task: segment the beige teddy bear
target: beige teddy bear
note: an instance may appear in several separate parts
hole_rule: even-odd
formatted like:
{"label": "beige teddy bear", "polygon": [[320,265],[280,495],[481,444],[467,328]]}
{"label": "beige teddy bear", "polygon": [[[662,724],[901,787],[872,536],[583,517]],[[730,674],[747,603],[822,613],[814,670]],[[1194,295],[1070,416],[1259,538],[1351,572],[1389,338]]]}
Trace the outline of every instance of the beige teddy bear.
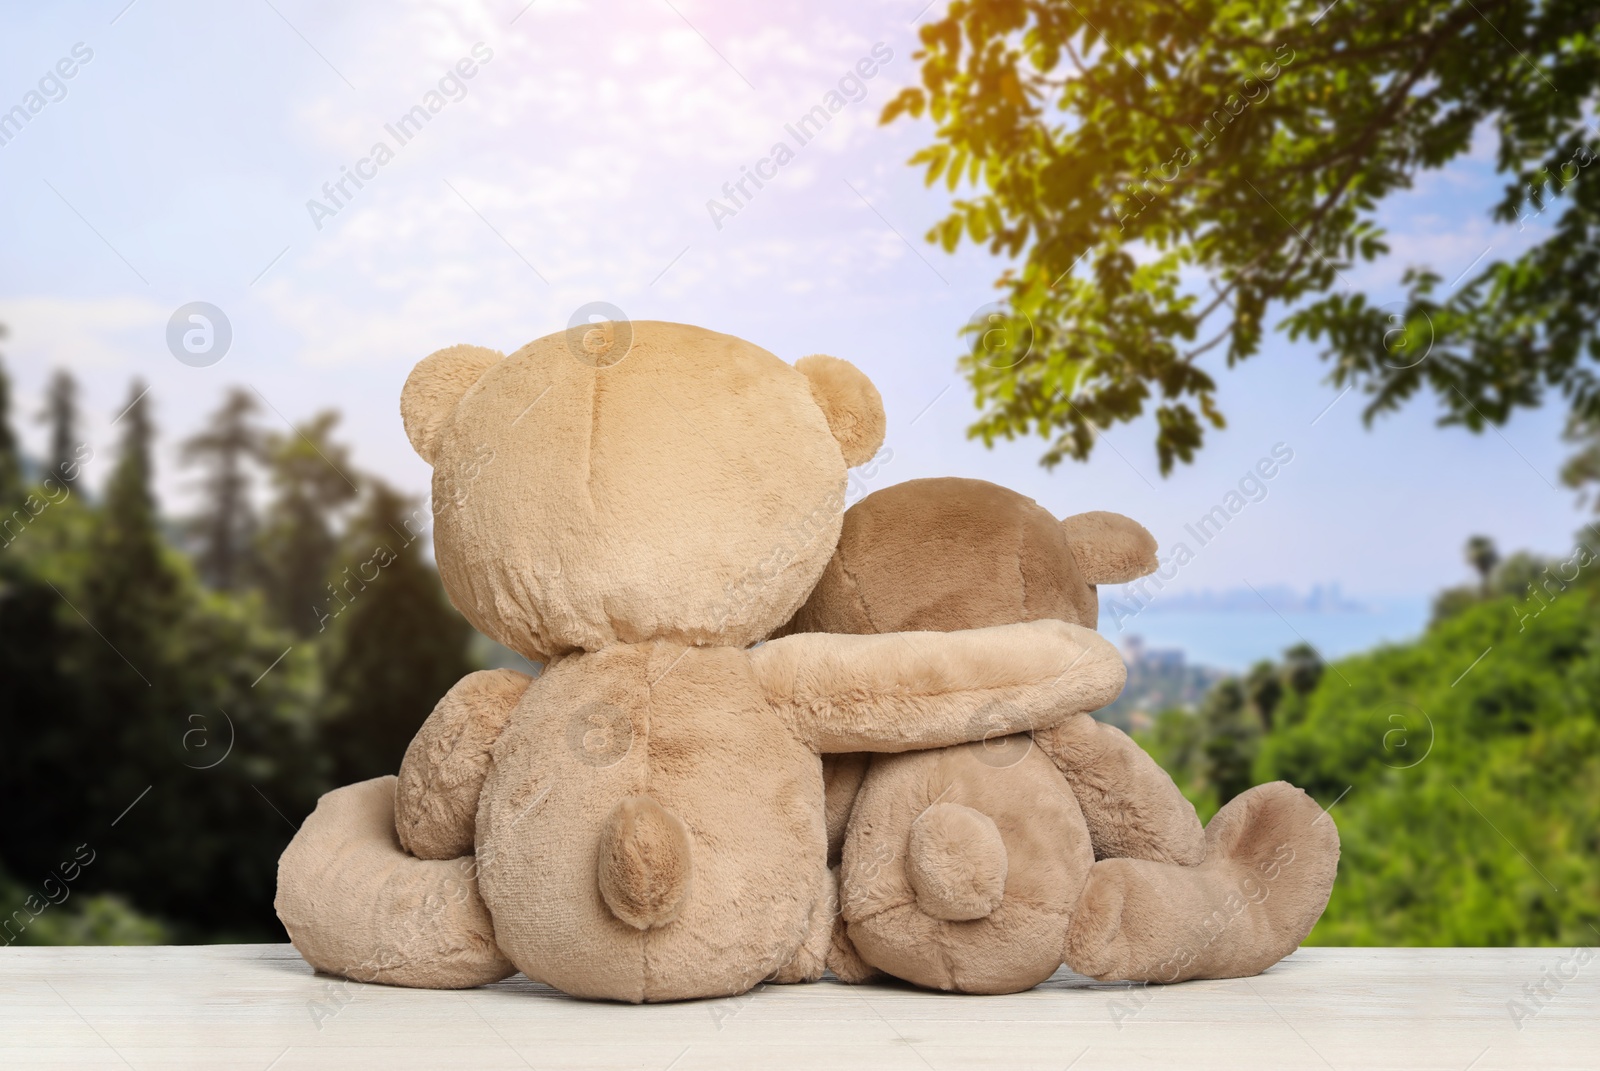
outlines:
{"label": "beige teddy bear", "polygon": [[877,390],[853,365],[827,356],[806,357],[793,366],[740,339],[685,325],[637,322],[585,327],[539,339],[510,355],[462,345],[426,357],[407,379],[400,408],[411,444],[434,468],[435,557],[451,600],[480,631],[546,667],[537,679],[503,670],[469,675],[442,699],[409,748],[400,773],[328,793],[281,858],[277,910],[296,947],[315,968],[359,980],[441,988],[480,985],[516,971],[580,996],[641,1002],[737,994],[762,981],[816,979],[830,960],[851,971],[848,946],[836,932],[837,877],[828,869],[822,754],[941,747],[991,731],[1024,732],[1106,704],[1120,691],[1125,673],[1115,649],[1091,630],[1056,618],[956,632],[796,636],[751,647],[793,614],[816,584],[838,543],[847,468],[872,456],[885,422]]}
{"label": "beige teddy bear", "polygon": [[[1307,794],[1282,782],[1255,787],[1224,806],[1206,829],[1165,772],[1124,733],[1081,712],[1028,736],[1007,735],[1012,713],[999,703],[982,711],[981,743],[898,755],[829,756],[828,785],[830,848],[842,864],[842,900],[848,935],[865,964],[931,987],[979,993],[1026,989],[1051,975],[1062,963],[1098,979],[1165,981],[1256,974],[1295,949],[1327,905],[1340,850],[1335,824]],[[837,550],[817,587],[783,633],[853,633],[965,629],[1052,618],[1093,628],[1098,616],[1097,584],[1129,582],[1156,569],[1156,542],[1141,525],[1115,513],[1093,512],[1058,520],[1027,497],[985,481],[946,478],[910,481],[875,492],[848,510]],[[856,979],[869,973],[840,959],[834,969]]]}

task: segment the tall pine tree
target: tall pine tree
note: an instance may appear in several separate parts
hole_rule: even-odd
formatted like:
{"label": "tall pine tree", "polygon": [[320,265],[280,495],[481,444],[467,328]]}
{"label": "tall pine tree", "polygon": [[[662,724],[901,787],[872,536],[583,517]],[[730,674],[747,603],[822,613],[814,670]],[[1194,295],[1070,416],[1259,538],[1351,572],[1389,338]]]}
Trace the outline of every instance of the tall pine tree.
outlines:
{"label": "tall pine tree", "polygon": [[256,520],[250,497],[251,483],[249,465],[264,456],[265,438],[252,419],[260,409],[250,391],[236,387],[229,391],[222,405],[212,416],[208,426],[181,444],[182,461],[206,468],[203,484],[206,503],[194,525],[200,541],[197,563],[202,577],[215,590],[232,590],[256,573]]}
{"label": "tall pine tree", "polygon": [[375,479],[364,507],[347,536],[343,567],[335,578],[335,595],[329,609],[331,650],[326,679],[329,696],[327,738],[334,755],[336,780],[347,783],[397,771],[407,745],[443,693],[474,668],[469,653],[471,628],[448,602],[436,571],[424,555],[415,503]]}
{"label": "tall pine tree", "polygon": [[53,374],[47,388],[45,406],[39,417],[49,428],[49,461],[52,474],[65,479],[75,478],[76,469],[73,464],[79,444],[78,383],[68,370],[60,369]]}
{"label": "tall pine tree", "polygon": [[328,600],[327,587],[339,546],[332,519],[359,494],[348,474],[351,470],[347,447],[333,442],[330,433],[340,417],[333,411],[324,411],[289,435],[271,435],[267,442],[267,459],[275,494],[261,538],[260,551],[266,579],[265,592],[278,623],[303,636],[319,631],[320,607]]}
{"label": "tall pine tree", "polygon": [[66,747],[50,797],[65,804],[52,828],[94,848],[98,855],[79,888],[123,893],[138,909],[172,922],[183,939],[265,939],[280,934],[271,909],[276,858],[317,795],[323,761],[306,713],[312,704],[311,660],[290,650],[292,638],[259,622],[257,601],[204,592],[187,560],[165,540],[152,484],[154,430],[143,385],[134,384],[132,400],[114,423],[122,443],[93,520],[93,530],[72,579],[61,578],[57,619],[70,631],[60,649],[68,697],[78,695],[71,725],[51,725],[50,736]]}
{"label": "tall pine tree", "polygon": [[[56,654],[62,641],[56,625],[60,599],[33,574],[24,556],[28,544],[17,542],[24,528],[0,529],[0,742],[0,797],[13,814],[28,806],[31,821],[0,822],[0,869],[29,867],[57,846],[41,827],[53,827],[59,783],[46,763],[51,744],[49,729],[64,713],[70,718],[68,685],[56,671]],[[16,525],[24,524],[27,514],[18,509],[23,492],[18,444],[10,421],[10,381],[0,366],[0,523],[17,514]]]}
{"label": "tall pine tree", "polygon": [[[79,571],[87,557],[89,517],[73,503],[44,487],[27,494],[10,412],[9,380],[0,369],[0,521],[6,526],[0,533],[0,799],[13,814],[26,814],[26,820],[0,823],[0,868],[21,875],[44,875],[71,853],[90,823],[90,786],[85,784],[83,661],[73,656],[85,636],[99,642],[68,602],[78,598]],[[4,938],[15,938],[15,917]]]}
{"label": "tall pine tree", "polygon": [[[154,429],[149,410],[148,390],[140,380],[130,387],[130,401],[114,422],[121,432],[119,456],[105,487],[103,506],[95,535],[94,558],[87,573],[87,597],[111,628],[127,627],[130,641],[142,641],[150,626],[166,620],[172,611],[177,585],[162,541],[153,486],[153,451]],[[151,612],[161,612],[161,619],[148,618]]]}
{"label": "tall pine tree", "polygon": [[153,883],[149,870],[166,848],[168,824],[160,819],[178,805],[169,787],[157,794],[152,787],[168,773],[175,752],[176,729],[190,697],[185,690],[187,666],[183,657],[183,627],[190,600],[182,565],[162,539],[153,486],[153,427],[147,388],[135,381],[128,403],[113,423],[120,435],[120,449],[96,515],[78,610],[91,630],[77,645],[86,700],[80,733],[87,794],[100,829],[151,786],[151,796],[117,826],[117,841],[109,842],[96,876],[118,888],[148,889]]}
{"label": "tall pine tree", "polygon": [[[0,504],[9,507],[4,511],[10,513],[9,505],[21,497],[23,486],[20,452],[16,437],[10,423],[10,379],[0,363]],[[5,337],[5,328],[0,324],[0,339]],[[0,534],[0,541],[4,541],[4,536]]]}

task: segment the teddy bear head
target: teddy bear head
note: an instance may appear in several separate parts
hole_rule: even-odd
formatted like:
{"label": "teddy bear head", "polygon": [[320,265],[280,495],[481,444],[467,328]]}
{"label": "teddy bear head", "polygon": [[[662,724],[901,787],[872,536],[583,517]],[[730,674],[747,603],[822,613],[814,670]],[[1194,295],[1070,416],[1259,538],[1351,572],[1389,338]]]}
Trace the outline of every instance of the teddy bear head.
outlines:
{"label": "teddy bear head", "polygon": [[1130,582],[1156,569],[1156,541],[1144,527],[1123,515],[1096,511],[1058,519],[1027,496],[985,481],[960,478],[910,480],[872,493],[847,510],[836,552],[811,596],[782,632],[875,633],[897,631],[946,631],[1052,618],[1094,629],[1098,618],[1097,584]]}
{"label": "teddy bear head", "polygon": [[882,443],[885,421],[880,395],[865,375],[845,361],[818,354],[791,365],[749,342],[701,328],[665,322],[588,323],[535,340],[509,355],[473,345],[452,346],[421,360],[407,380],[400,403],[406,433],[417,452],[433,466],[434,545],[440,574],[452,601],[478,630],[533,660],[656,638],[692,646],[743,646],[762,639],[796,610],[814,584],[837,543],[848,467],[866,461]]}

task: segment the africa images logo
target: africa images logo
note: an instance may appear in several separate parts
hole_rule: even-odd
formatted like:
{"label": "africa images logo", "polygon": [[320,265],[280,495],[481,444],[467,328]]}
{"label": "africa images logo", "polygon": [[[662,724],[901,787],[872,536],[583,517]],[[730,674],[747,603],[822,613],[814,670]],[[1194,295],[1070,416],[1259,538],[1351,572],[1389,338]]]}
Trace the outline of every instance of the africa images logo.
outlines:
{"label": "africa images logo", "polygon": [[350,203],[367,182],[377,177],[379,168],[395,160],[398,149],[412,141],[430,121],[448,105],[464,100],[468,94],[467,82],[478,74],[481,66],[489,63],[495,53],[485,44],[479,41],[470,48],[470,57],[463,57],[438,80],[436,89],[427,90],[420,101],[394,122],[385,124],[384,131],[393,142],[379,140],[352,166],[341,166],[341,176],[322,185],[323,200],[314,197],[305,202],[311,221],[319,232],[323,226],[323,220],[335,216]]}
{"label": "africa images logo", "polygon": [[[741,165],[739,177],[724,184],[721,191],[727,200],[708,199],[706,207],[712,223],[719,232],[723,227],[723,221],[736,215],[754,199],[755,193],[797,157],[797,150],[809,144],[833,118],[847,106],[864,100],[868,92],[867,82],[894,58],[893,51],[881,41],[873,45],[868,56],[864,56],[836,82],[836,88],[828,90],[820,102],[793,122],[784,124],[784,131],[794,143],[794,149],[785,141],[778,141],[751,167]],[[755,191],[749,188],[753,182]]]}
{"label": "africa images logo", "polygon": [[63,57],[37,81],[37,88],[28,90],[18,104],[0,112],[0,146],[9,145],[33,119],[49,105],[66,99],[68,92],[67,81],[75,77],[94,57],[94,51],[81,41],[72,46],[69,55]]}

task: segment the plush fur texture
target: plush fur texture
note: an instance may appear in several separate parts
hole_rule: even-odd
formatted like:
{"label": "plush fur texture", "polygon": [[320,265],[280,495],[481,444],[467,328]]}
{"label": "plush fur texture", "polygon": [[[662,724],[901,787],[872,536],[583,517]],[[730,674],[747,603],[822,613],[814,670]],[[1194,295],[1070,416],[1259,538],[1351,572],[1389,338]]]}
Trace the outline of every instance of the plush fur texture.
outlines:
{"label": "plush fur texture", "polygon": [[948,633],[926,632],[860,636],[805,634],[763,644],[749,652],[750,663],[769,700],[785,712],[802,738],[819,752],[877,751],[894,752],[965,742],[989,732],[1003,735],[1058,721],[1082,711],[1097,709],[1114,700],[1125,682],[1125,668],[1115,648],[1091,630],[1051,619]]}
{"label": "plush fur texture", "polygon": [[[1062,943],[1094,858],[1080,809],[1068,785],[1036,748],[996,751],[979,742],[940,750],[905,753],[876,760],[857,800],[844,851],[841,893],[849,939],[865,962],[895,976],[932,988],[978,993],[1001,993],[1026,989],[1048,978],[1061,964]],[[917,870],[928,868],[926,859],[910,865],[910,854],[927,848],[915,834],[925,815],[951,804],[984,815],[993,823],[1005,861],[1001,895],[992,910],[977,918],[953,919],[936,903],[931,911],[918,885]],[[995,870],[993,841],[981,836],[973,838],[983,857],[970,864],[975,874]],[[949,873],[960,865],[947,855],[942,864]]]}
{"label": "plush fur texture", "polygon": [[843,843],[852,805],[870,764],[871,754],[863,753],[824,755],[823,760],[825,795],[825,824],[828,842],[828,861],[830,867],[837,867],[841,861]]}
{"label": "plush fur texture", "polygon": [[[279,913],[298,949],[321,970],[408,985],[466,986],[515,968],[575,995],[635,1002],[738,994],[764,980],[812,980],[827,967],[853,979],[871,972],[843,935],[828,834],[844,820],[824,804],[824,753],[905,752],[1045,727],[1111,701],[1125,674],[1115,649],[1089,629],[1054,618],[988,628],[884,635],[798,635],[748,648],[794,614],[837,546],[847,462],[873,455],[885,426],[876,390],[845,362],[812,356],[796,369],[750,343],[685,325],[641,322],[542,338],[491,364],[478,348],[444,350],[418,365],[401,400],[408,433],[434,468],[435,553],[451,600],[482,631],[547,666],[534,681],[506,672],[471,675],[442,699],[404,757],[396,815],[371,805],[347,814],[348,789],[328,795],[280,864]],[[446,874],[468,865],[474,874],[448,912],[424,910]],[[401,967],[375,973],[365,966],[373,951],[399,941],[407,949]],[[417,858],[470,845],[474,856],[450,862]],[[853,786],[851,760],[833,766],[829,783]]]}
{"label": "plush fur texture", "polygon": [[502,353],[482,347],[467,345],[458,345],[436,352],[418,364],[409,376],[403,389],[401,411],[405,431],[416,452],[431,464],[439,444],[439,437],[444,423],[457,401],[488,368],[502,359]]}
{"label": "plush fur texture", "polygon": [[1303,791],[1282,781],[1250,788],[1224,806],[1207,826],[1207,858],[1197,867],[1180,867],[1133,859],[1110,859],[1095,864],[1064,951],[1065,962],[1077,971],[1095,978],[1161,982],[1247,976],[1259,973],[1293,951],[1304,940],[1327,904],[1338,865],[1339,839],[1331,817]]}
{"label": "plush fur texture", "polygon": [[[1088,716],[1098,706],[1074,702],[1076,713],[1026,737],[1008,736],[1010,721],[989,711],[980,743],[914,754],[835,760],[838,774],[828,782],[830,819],[849,812],[842,848],[841,894],[849,941],[865,964],[929,987],[975,992],[1008,992],[1034,985],[1065,962],[1104,979],[1161,980],[1258,972],[1292,950],[1318,918],[1330,892],[1339,849],[1335,826],[1308,797],[1287,785],[1261,786],[1230,804],[1206,830],[1165,772],[1125,734]],[[1083,513],[1060,522],[1026,497],[980,480],[914,480],[871,494],[847,512],[839,544],[818,585],[782,633],[957,629],[1052,618],[1093,627],[1097,613],[1096,583],[1130,581],[1156,568],[1155,541],[1139,524],[1113,513]],[[1238,887],[1286,853],[1298,862],[1271,894],[1236,911]],[[1215,935],[1198,933],[1224,904],[1231,923]]]}
{"label": "plush fur texture", "polygon": [[1061,523],[1074,550],[1074,558],[1086,581],[1091,584],[1126,583],[1153,572],[1158,564],[1156,557],[1157,545],[1152,535],[1138,523],[1122,515],[1099,510],[1066,517]]}
{"label": "plush fur texture", "polygon": [[615,805],[599,835],[598,888],[610,912],[619,920],[641,931],[664,925],[677,919],[689,894],[693,855],[688,830],[682,821],[649,796],[632,796]]}
{"label": "plush fur texture", "polygon": [[280,859],[276,911],[303,956],[318,970],[365,982],[437,988],[466,988],[497,981],[516,971],[497,946],[493,925],[477,889],[477,868],[471,854],[454,860],[422,861],[406,854],[395,833],[395,777],[389,776],[347,786],[324,795]]}
{"label": "plush fur texture", "polygon": [[[991,704],[1004,704],[1015,730],[1116,694],[1123,676],[1113,648],[1088,631],[1053,620],[962,633],[910,635],[918,655],[908,654],[895,637],[797,636],[745,651],[726,647],[686,648],[671,644],[622,645],[560,659],[529,690],[499,743],[482,793],[477,825],[482,887],[502,950],[528,975],[577,995],[641,1001],[739,993],[809,955],[818,972],[830,935],[817,932],[820,902],[833,896],[827,863],[820,749],[915,749],[959,739],[977,711]],[[633,899],[622,912],[606,878],[617,803],[643,795],[679,821],[688,834],[661,853],[669,891],[658,896],[678,911],[663,925],[634,904],[655,893],[648,865],[628,877]],[[574,719],[604,708],[617,745],[595,754],[570,746]],[[971,666],[982,687],[956,689],[936,666]],[[1065,697],[1050,686],[1076,662]]]}
{"label": "plush fur texture", "polygon": [[1202,863],[1206,853],[1204,832],[1192,805],[1176,790],[1169,775],[1120,729],[1083,714],[1033,734],[1033,741],[1067,778],[1081,804],[1097,857],[1135,858],[1190,866]]}
{"label": "plush fur texture", "polygon": [[986,481],[943,478],[909,481],[872,493],[850,508],[835,552],[818,584],[785,631],[871,633],[952,628],[957,620],[967,628],[1052,617],[1094,627],[1098,610],[1095,592],[1079,569],[1066,527],[1029,499]]}
{"label": "plush fur texture", "polygon": [[[436,558],[451,600],[480,631],[536,662],[574,651],[660,639],[690,645],[755,643],[802,602],[836,544],[847,465],[806,374],[743,340],[684,325],[636,321],[628,355],[610,365],[579,360],[567,332],[539,339],[483,369],[478,348],[444,351],[425,360],[427,383],[471,380],[459,394],[408,389],[402,399],[407,426],[435,427],[433,490]],[[851,427],[881,426],[881,411],[833,419]],[[838,380],[849,378],[832,364],[823,367]]]}
{"label": "plush fur texture", "polygon": [[826,355],[812,355],[796,361],[796,369],[808,377],[814,400],[823,411],[830,428],[838,442],[847,465],[854,467],[870,459],[882,443],[886,428],[886,419],[880,394],[870,380],[848,362]]}
{"label": "plush fur texture", "polygon": [[409,745],[397,786],[398,835],[407,852],[421,859],[451,859],[472,854],[478,797],[494,746],[532,678],[515,671],[504,669],[472,673],[457,683],[437,705],[433,713]]}
{"label": "plush fur texture", "polygon": [[964,921],[986,917],[998,907],[1003,896],[1007,867],[1006,849],[994,820],[982,812],[957,803],[937,803],[924,810],[911,825],[907,847],[908,875],[920,909],[931,917],[951,921]]}

